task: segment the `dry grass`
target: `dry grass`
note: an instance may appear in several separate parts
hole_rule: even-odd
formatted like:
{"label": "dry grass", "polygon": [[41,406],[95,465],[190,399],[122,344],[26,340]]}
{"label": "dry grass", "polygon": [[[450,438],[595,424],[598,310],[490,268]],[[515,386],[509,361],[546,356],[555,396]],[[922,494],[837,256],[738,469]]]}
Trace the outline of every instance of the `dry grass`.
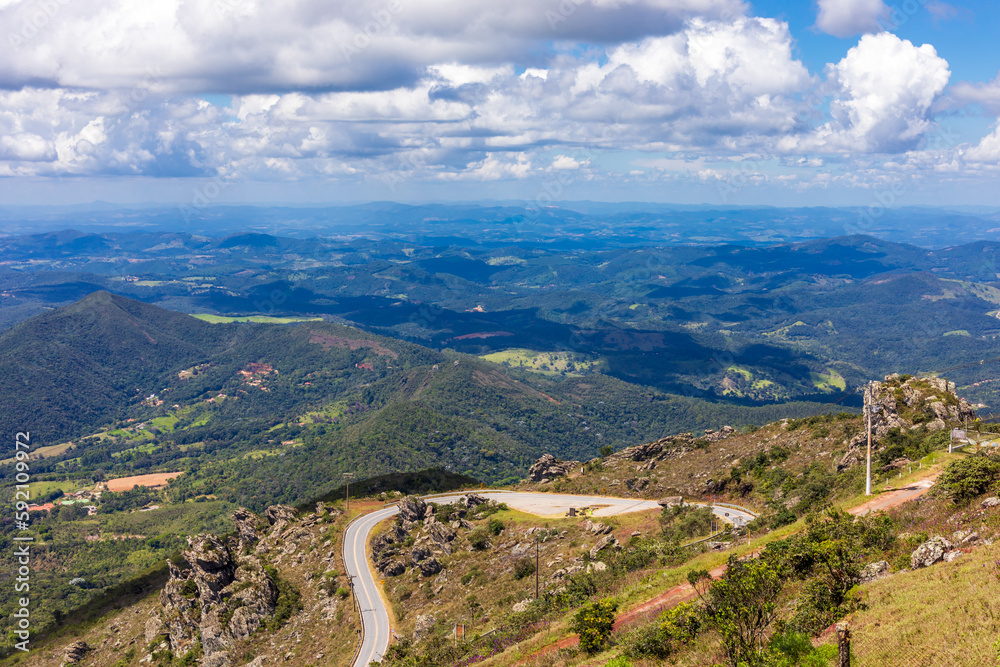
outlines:
{"label": "dry grass", "polygon": [[1000,552],[1000,545],[979,548],[951,563],[940,563],[922,570],[901,573],[867,586],[864,594],[870,608],[855,614],[852,620],[853,648],[860,665],[903,667],[952,667],[958,665],[976,666],[997,665],[997,654],[993,647],[1000,630],[1000,602],[996,560]]}

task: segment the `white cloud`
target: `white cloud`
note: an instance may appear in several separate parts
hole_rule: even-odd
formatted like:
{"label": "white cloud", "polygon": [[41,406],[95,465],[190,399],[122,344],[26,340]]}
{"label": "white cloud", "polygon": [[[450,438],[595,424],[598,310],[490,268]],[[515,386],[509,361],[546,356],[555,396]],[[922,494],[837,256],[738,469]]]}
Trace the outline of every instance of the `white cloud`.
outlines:
{"label": "white cloud", "polygon": [[993,132],[982,138],[980,142],[975,146],[967,150],[963,155],[964,159],[971,162],[984,163],[991,163],[996,167],[1000,162],[1000,123],[998,123]]}
{"label": "white cloud", "polygon": [[889,17],[890,10],[882,0],[817,0],[818,13],[816,27],[820,30],[831,35],[844,38],[863,33],[877,32],[883,28],[879,23]]}
{"label": "white cloud", "polygon": [[951,73],[947,61],[938,56],[933,46],[926,44],[918,47],[889,33],[867,35],[837,64],[828,66],[827,77],[836,92],[830,106],[832,120],[818,129],[812,136],[802,138],[790,137],[781,142],[784,148],[792,150],[813,150],[847,152],[895,152],[915,147],[926,132],[933,127],[929,112],[931,105],[947,84]]}
{"label": "white cloud", "polygon": [[584,164],[569,156],[563,155],[558,155],[553,160],[551,166],[552,170],[578,170]]}
{"label": "white cloud", "polygon": [[100,3],[51,0],[41,14],[38,0],[20,0],[0,5],[0,22],[6,33],[0,41],[0,86],[9,87],[45,83],[57,87],[129,89],[144,84],[154,70],[157,90],[179,93],[270,93],[293,90],[356,90],[387,89],[410,84],[422,77],[428,66],[459,62],[459,67],[506,66],[515,61],[530,67],[551,40],[585,40],[611,44],[679,30],[686,20],[696,17],[742,16],[747,6],[740,0],[508,0],[364,0],[334,3],[323,0],[299,0],[293,4],[246,0],[109,0]]}

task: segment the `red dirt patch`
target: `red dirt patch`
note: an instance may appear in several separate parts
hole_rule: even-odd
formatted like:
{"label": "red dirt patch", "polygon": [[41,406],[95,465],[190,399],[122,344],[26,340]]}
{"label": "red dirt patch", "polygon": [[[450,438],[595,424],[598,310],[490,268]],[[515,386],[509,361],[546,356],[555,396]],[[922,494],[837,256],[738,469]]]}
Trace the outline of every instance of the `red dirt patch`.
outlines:
{"label": "red dirt patch", "polygon": [[316,332],[312,332],[309,342],[319,344],[323,347],[324,350],[334,347],[347,348],[353,351],[363,348],[368,348],[377,354],[395,359],[399,357],[398,353],[383,346],[375,341],[363,339],[352,339],[334,336]]}
{"label": "red dirt patch", "polygon": [[479,339],[501,336],[513,336],[513,333],[502,331],[494,331],[492,332],[481,332],[466,334],[451,338],[451,340],[456,340]]}
{"label": "red dirt patch", "polygon": [[181,475],[181,472],[173,472],[169,473],[155,473],[108,480],[104,483],[109,491],[118,492],[130,490],[136,485],[149,488],[158,488],[166,485],[168,481]]}

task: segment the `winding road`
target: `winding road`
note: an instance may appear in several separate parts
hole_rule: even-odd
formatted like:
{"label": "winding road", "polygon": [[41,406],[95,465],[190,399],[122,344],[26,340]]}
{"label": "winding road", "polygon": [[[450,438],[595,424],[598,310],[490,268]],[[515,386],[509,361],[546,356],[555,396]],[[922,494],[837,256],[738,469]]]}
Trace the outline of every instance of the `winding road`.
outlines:
{"label": "winding road", "polygon": [[[387,649],[391,635],[389,614],[369,565],[367,549],[370,534],[376,525],[398,513],[398,507],[392,506],[359,517],[349,524],[344,539],[344,562],[357,602],[360,607],[363,630],[363,639],[351,667],[366,667],[372,662],[379,662]],[[594,496],[485,490],[474,492],[483,497],[505,503],[511,508],[538,515],[565,515],[571,507],[595,507],[592,516],[599,517],[661,508],[656,501]],[[729,522],[739,524],[751,521],[756,516],[748,510],[733,505],[710,505],[714,514]],[[467,493],[454,493],[426,497],[426,499],[445,504],[456,501]]]}

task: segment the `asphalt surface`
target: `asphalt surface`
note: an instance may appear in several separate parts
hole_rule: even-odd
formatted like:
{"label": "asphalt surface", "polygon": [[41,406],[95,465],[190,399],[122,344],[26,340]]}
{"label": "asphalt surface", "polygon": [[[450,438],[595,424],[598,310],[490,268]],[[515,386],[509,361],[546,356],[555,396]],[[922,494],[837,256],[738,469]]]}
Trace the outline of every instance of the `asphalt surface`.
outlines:
{"label": "asphalt surface", "polygon": [[[344,540],[344,553],[345,567],[351,580],[355,598],[361,609],[362,622],[364,629],[361,647],[352,663],[352,667],[366,667],[372,662],[379,662],[387,649],[392,632],[387,608],[381,597],[369,563],[367,548],[370,534],[376,525],[398,513],[398,507],[392,506],[360,517],[349,525]],[[595,507],[592,516],[598,517],[660,508],[656,501],[628,499],[598,496],[581,496],[562,494],[492,491],[476,491],[478,495],[507,504],[511,508],[543,516],[550,515],[565,516],[570,508]],[[712,510],[715,515],[734,523],[748,522],[755,517],[750,512],[730,506],[713,505]],[[467,494],[456,493],[426,497],[434,502],[444,504],[455,501]]]}

